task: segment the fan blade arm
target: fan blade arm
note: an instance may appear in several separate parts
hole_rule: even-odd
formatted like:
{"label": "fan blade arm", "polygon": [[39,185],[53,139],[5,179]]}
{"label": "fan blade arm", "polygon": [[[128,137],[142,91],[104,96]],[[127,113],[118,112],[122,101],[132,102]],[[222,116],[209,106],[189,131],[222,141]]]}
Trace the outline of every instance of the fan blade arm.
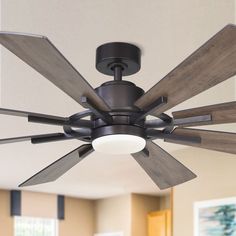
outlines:
{"label": "fan blade arm", "polygon": [[[68,126],[80,128],[92,128],[93,126],[93,122],[89,120],[77,119],[74,121],[67,117],[62,117],[44,114],[32,112],[15,110],[3,108],[0,108],[0,114],[13,116],[20,117],[28,118],[28,122],[32,122],[36,123],[54,125],[63,126],[67,125]],[[87,113],[89,112],[87,111],[86,111]]]}
{"label": "fan blade arm", "polygon": [[154,129],[149,129],[146,131],[147,137],[148,135],[149,140],[161,139],[166,140],[171,140],[175,141],[176,140],[181,140],[187,143],[189,142],[192,143],[197,143],[197,144],[201,143],[201,137],[200,137],[197,135],[186,135],[188,136],[183,135],[179,135],[174,133],[173,131],[169,133],[169,132],[162,131]]}
{"label": "fan blade arm", "polygon": [[[9,138],[0,139],[0,144],[14,143],[18,142],[27,141],[31,141],[39,139],[42,139],[47,140],[59,138],[60,140],[64,135],[64,133],[50,133],[48,134],[32,135],[24,136]],[[68,139],[71,138],[73,137],[68,137]],[[58,140],[53,140],[56,141]]]}
{"label": "fan blade arm", "polygon": [[0,144],[14,143],[18,142],[27,141],[31,141],[32,144],[38,144],[51,142],[62,141],[73,139],[77,139],[82,141],[86,141],[89,142],[83,138],[90,137],[91,133],[91,130],[86,128],[83,129],[80,129],[76,131],[70,131],[63,133],[52,133],[46,134],[32,135],[24,136],[9,138],[0,139]]}
{"label": "fan blade arm", "polygon": [[[224,103],[206,106],[189,109],[178,111],[172,113],[175,121],[187,120],[191,121],[189,122],[182,123],[176,122],[180,124],[176,125],[183,127],[192,126],[207,125],[220,124],[231,123],[235,123],[236,121],[236,102],[226,102],[228,103]],[[196,119],[194,121],[194,117],[206,117],[208,116],[212,117],[210,118],[212,119],[202,119],[201,121]]]}
{"label": "fan blade arm", "polygon": [[31,139],[31,143],[33,144],[37,144],[46,143],[50,142],[63,141],[71,139],[76,139],[76,137],[67,135],[63,133],[60,133],[53,135],[54,134],[50,135],[41,135],[40,137],[40,135],[36,137],[32,137]]}
{"label": "fan blade arm", "polygon": [[67,126],[79,128],[92,128],[93,126],[93,122],[90,120],[86,120],[80,119],[75,122],[71,122],[69,118],[63,119],[57,119],[45,117],[39,116],[33,116],[29,115],[28,118],[28,122],[30,122],[44,124],[52,125]]}
{"label": "fan blade arm", "polygon": [[166,102],[168,101],[167,97],[163,96],[162,96],[160,97],[152,103],[143,109],[144,110],[140,116],[135,120],[136,122],[141,120],[145,118],[147,116],[153,113],[158,109],[168,103]]}
{"label": "fan blade arm", "polygon": [[164,141],[183,145],[195,147],[212,150],[216,151],[229,153],[234,154],[236,154],[236,134],[234,133],[216,131],[206,130],[197,129],[185,128],[176,128],[172,133],[176,135],[182,135],[186,137],[197,136],[201,138],[201,143],[195,143],[190,141],[186,142],[185,140],[181,140],[175,139],[177,140],[171,140],[167,138]]}
{"label": "fan blade arm", "polygon": [[190,170],[157,145],[149,140],[146,147],[149,152],[149,156],[148,157],[142,152],[132,154],[133,157],[143,169],[160,189],[166,189],[191,180],[197,176]]}
{"label": "fan blade arm", "polygon": [[68,118],[56,116],[45,114],[38,113],[25,111],[16,110],[3,108],[0,108],[0,114],[13,116],[22,117],[28,118],[30,116],[35,117],[39,117],[51,119],[54,120],[52,119],[63,121],[67,121]]}
{"label": "fan blade arm", "polygon": [[36,185],[51,182],[56,180],[81,161],[91,153],[93,152],[93,149],[91,144],[85,144],[67,154],[61,158],[57,160],[25,181],[19,185],[19,187],[23,187]]}
{"label": "fan blade arm", "polygon": [[173,125],[175,126],[179,126],[183,127],[186,126],[203,125],[208,124],[212,122],[212,115],[198,115],[200,116],[187,117],[183,118],[173,119]]}
{"label": "fan blade arm", "polygon": [[6,48],[30,66],[64,92],[81,105],[84,106],[81,102],[81,97],[84,96],[88,97],[96,106],[96,107],[102,111],[110,111],[109,107],[106,103],[96,92],[86,80],[82,76],[61,53],[50,41],[47,37],[39,35],[26,34],[13,32],[5,32],[1,31],[0,34],[0,43]]}
{"label": "fan blade arm", "polygon": [[85,108],[89,108],[97,117],[102,119],[105,123],[112,123],[113,119],[112,120],[112,116],[105,112],[101,111],[98,109],[96,107],[87,97],[83,96],[81,97],[81,101],[83,105]]}

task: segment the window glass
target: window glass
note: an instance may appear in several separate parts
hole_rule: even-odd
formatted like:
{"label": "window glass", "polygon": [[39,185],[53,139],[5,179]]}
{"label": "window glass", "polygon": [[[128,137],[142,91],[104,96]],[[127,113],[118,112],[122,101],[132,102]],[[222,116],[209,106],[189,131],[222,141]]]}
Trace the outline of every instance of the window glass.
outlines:
{"label": "window glass", "polygon": [[57,220],[53,219],[42,218],[22,217],[15,217],[14,228],[14,236],[57,236]]}

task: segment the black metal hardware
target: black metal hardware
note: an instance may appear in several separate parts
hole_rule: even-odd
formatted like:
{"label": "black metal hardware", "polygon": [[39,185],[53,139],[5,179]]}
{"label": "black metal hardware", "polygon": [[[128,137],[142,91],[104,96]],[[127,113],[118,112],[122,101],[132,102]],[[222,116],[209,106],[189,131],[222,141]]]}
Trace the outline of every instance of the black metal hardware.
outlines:
{"label": "black metal hardware", "polygon": [[70,122],[70,120],[69,118],[57,119],[53,119],[45,117],[33,116],[29,115],[31,116],[28,116],[28,122],[38,123],[43,124],[56,125],[60,126],[69,125],[73,127],[92,127],[92,122],[87,120],[78,120],[75,122]]}
{"label": "black metal hardware", "polygon": [[117,81],[121,81],[122,79],[122,73],[123,67],[119,65],[115,65],[114,68],[114,80]]}
{"label": "black metal hardware", "polygon": [[128,43],[120,42],[114,42],[110,43],[107,43],[102,45],[97,48],[96,53],[96,69],[100,72],[107,75],[113,76],[114,74],[114,68],[117,64],[118,65],[123,68],[122,69],[122,75],[125,76],[131,75],[138,72],[140,70],[141,64],[141,52],[139,48],[134,45]]}
{"label": "black metal hardware", "polygon": [[[157,116],[156,117],[160,119],[169,124],[171,124],[173,120],[174,119],[165,113],[162,113]],[[152,114],[150,114],[153,116],[156,116]]]}
{"label": "black metal hardware", "polygon": [[66,118],[56,118],[58,119],[44,117],[29,115],[28,118],[28,122],[40,123],[44,124],[57,125],[61,126],[65,125],[68,121],[70,119]]}
{"label": "black metal hardware", "polygon": [[70,136],[74,138],[82,141],[89,142],[91,141],[91,131],[92,133],[91,129],[87,128],[72,129],[72,127],[68,126],[64,126],[63,128],[66,135]]}
{"label": "black metal hardware", "polygon": [[143,119],[148,115],[151,114],[158,109],[167,103],[167,97],[162,96],[160,97],[155,101],[145,108],[144,111],[141,116],[136,119],[136,121]]}
{"label": "black metal hardware", "polygon": [[73,115],[69,117],[69,119],[68,126],[82,128],[93,128],[94,126],[94,121],[90,120],[88,120],[81,119],[89,116],[91,120],[91,117],[94,113],[90,110],[86,110],[81,112],[80,112]]}
{"label": "black metal hardware", "polygon": [[102,84],[100,87],[96,88],[96,91],[99,96],[102,97],[111,109],[113,111],[140,111],[140,109],[134,106],[135,101],[143,95],[144,93],[143,89],[139,88],[135,84],[128,81],[122,81],[117,80],[115,81],[110,81]]}
{"label": "black metal hardware", "polygon": [[149,157],[149,150],[145,147],[141,152],[140,150],[140,154],[142,154],[145,158]]}
{"label": "black metal hardware", "polygon": [[70,116],[69,119],[71,123],[72,121],[72,123],[77,121],[77,120],[90,116],[94,115],[93,114],[93,113],[92,111],[88,109],[89,110],[82,111],[78,113],[76,113]]}
{"label": "black metal hardware", "polygon": [[92,145],[87,145],[89,144],[85,145],[83,149],[79,150],[78,149],[79,157],[79,158],[83,158],[87,156],[95,150],[93,149]]}
{"label": "black metal hardware", "polygon": [[100,137],[107,135],[122,134],[127,134],[139,136],[145,139],[146,138],[146,134],[144,129],[140,127],[136,126],[128,125],[113,125],[109,126],[105,126],[97,128],[92,131],[92,140],[93,140]]}
{"label": "black metal hardware", "polygon": [[83,96],[81,98],[81,102],[85,107],[90,109],[94,114],[97,118],[101,118],[104,122],[108,123],[112,123],[112,118],[109,114],[98,110],[87,97]]}
{"label": "black metal hardware", "polygon": [[70,139],[74,139],[75,137],[62,133],[57,133],[59,134],[44,136],[46,135],[42,135],[42,137],[38,136],[40,137],[35,138],[31,138],[31,143],[34,144],[46,143],[47,142],[62,141]]}
{"label": "black metal hardware", "polygon": [[164,134],[161,130],[151,129],[147,129],[146,132],[147,138],[152,140],[157,139],[162,139],[164,138]]}
{"label": "black metal hardware", "polygon": [[193,136],[186,136],[171,134],[165,134],[164,137],[164,141],[171,140],[175,140],[184,141],[186,143],[201,143],[201,137]]}

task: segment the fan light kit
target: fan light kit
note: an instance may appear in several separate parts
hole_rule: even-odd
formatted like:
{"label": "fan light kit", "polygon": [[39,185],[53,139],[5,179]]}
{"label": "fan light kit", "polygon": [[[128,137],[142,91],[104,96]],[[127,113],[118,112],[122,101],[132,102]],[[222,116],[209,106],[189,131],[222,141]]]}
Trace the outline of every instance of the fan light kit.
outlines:
{"label": "fan light kit", "polygon": [[[25,117],[31,122],[61,126],[64,132],[0,139],[0,144],[30,140],[34,144],[75,139],[86,143],[67,154],[19,185],[27,186],[45,183],[56,180],[71,168],[84,159],[93,151],[111,154],[130,154],[151,178],[160,189],[166,189],[193,179],[196,175],[155,143],[152,141],[159,139],[167,142],[202,148],[236,154],[236,134],[232,133],[213,131],[187,127],[229,123],[236,123],[236,102],[231,102],[173,112],[172,117],[166,114],[165,112],[186,100],[228,79],[236,74],[236,25],[227,25],[208,41],[168,74],[148,91],[144,93],[143,89],[128,81],[123,81],[121,77],[132,75],[138,72],[141,66],[141,51],[137,46],[123,42],[106,43],[98,47],[96,53],[96,67],[98,71],[106,75],[113,76],[115,80],[109,81],[94,90],[81,75],[65,58],[49,40],[44,36],[6,32],[0,32],[0,43],[81,105],[85,110],[69,117],[62,117],[23,111],[0,108],[0,114]],[[154,119],[145,119],[151,115]]]}
{"label": "fan light kit", "polygon": [[145,147],[146,143],[145,139],[136,135],[124,134],[117,134],[113,135],[107,135],[97,138],[96,139],[92,141],[92,145],[95,151],[102,152],[100,153],[117,154],[127,154],[134,153],[142,151]]}

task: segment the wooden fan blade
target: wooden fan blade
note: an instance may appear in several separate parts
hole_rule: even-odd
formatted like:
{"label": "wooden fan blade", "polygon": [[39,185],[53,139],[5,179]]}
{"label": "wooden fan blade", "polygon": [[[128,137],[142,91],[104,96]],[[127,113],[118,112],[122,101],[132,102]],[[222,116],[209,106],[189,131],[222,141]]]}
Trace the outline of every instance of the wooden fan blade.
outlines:
{"label": "wooden fan blade", "polygon": [[27,136],[23,136],[10,138],[0,139],[0,144],[14,143],[17,142],[28,141],[32,141],[32,143],[41,143],[46,142],[57,141],[69,139],[74,138],[74,137],[67,136],[63,133],[49,133],[49,134],[31,135]]}
{"label": "wooden fan blade", "polygon": [[172,134],[177,135],[182,135],[186,137],[190,137],[194,136],[197,137],[197,136],[201,138],[201,143],[195,143],[190,141],[178,140],[171,140],[167,138],[166,137],[165,141],[168,142],[179,144],[196,147],[213,150],[223,152],[229,153],[236,154],[236,134],[232,133],[215,131],[204,130],[185,128],[176,128],[172,133]]}
{"label": "wooden fan blade", "polygon": [[163,96],[167,98],[167,103],[162,105],[151,114],[157,116],[169,109],[186,100],[218,84],[235,75],[236,73],[236,25],[228,25],[219,32],[178,66],[167,75],[140,98],[135,103],[135,105],[142,109],[144,109],[154,103],[159,98]]}
{"label": "wooden fan blade", "polygon": [[181,163],[174,158],[168,153],[154,143],[148,140],[146,148],[149,152],[149,156],[141,152],[132,154],[134,158],[160,189],[166,189],[185,182],[191,180],[197,176]]}
{"label": "wooden fan blade", "polygon": [[[236,102],[227,102],[229,103],[225,103],[207,106],[190,109],[179,111],[174,112],[172,113],[174,118],[177,122],[177,125],[182,127],[187,126],[196,126],[203,125],[218,124],[231,123],[235,123],[236,121]],[[210,115],[211,117],[211,121],[207,121],[195,122],[190,118],[192,117],[196,117],[207,116],[205,115]],[[186,123],[181,123],[183,124],[178,125],[178,120],[183,121],[183,119],[186,120]]]}
{"label": "wooden fan blade", "polygon": [[95,91],[89,84],[81,75],[70,63],[57,49],[45,36],[36,35],[24,34],[9,32],[0,32],[0,43],[10,51],[45,77],[49,80],[56,86],[66,93],[76,101],[83,106],[83,104],[81,101],[81,97],[84,96],[88,97],[97,108],[103,111],[109,111],[110,109],[101,97],[99,97]]}
{"label": "wooden fan blade", "polygon": [[30,186],[54,181],[64,174],[70,169],[74,166],[81,161],[93,151],[92,145],[90,144],[85,144],[67,154],[42,170],[37,173],[33,176],[24,182],[19,185],[19,187]]}
{"label": "wooden fan blade", "polygon": [[25,111],[15,110],[3,108],[0,108],[0,114],[14,116],[29,118],[30,117],[34,117],[41,118],[43,120],[48,119],[46,120],[51,121],[52,124],[61,125],[66,125],[67,121],[68,123],[69,118],[67,118],[56,116],[44,114],[31,112]]}

